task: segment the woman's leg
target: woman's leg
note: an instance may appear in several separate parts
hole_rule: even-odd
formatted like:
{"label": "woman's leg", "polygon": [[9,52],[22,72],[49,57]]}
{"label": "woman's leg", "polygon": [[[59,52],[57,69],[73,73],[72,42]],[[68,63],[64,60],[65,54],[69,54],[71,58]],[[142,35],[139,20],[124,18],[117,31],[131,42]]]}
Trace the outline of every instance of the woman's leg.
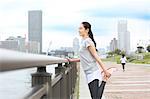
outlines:
{"label": "woman's leg", "polygon": [[127,63],[124,63],[124,72],[125,70],[125,64]]}
{"label": "woman's leg", "polygon": [[123,71],[125,71],[125,63],[123,63]]}
{"label": "woman's leg", "polygon": [[[99,87],[99,80],[97,79],[94,80],[88,84],[90,92],[92,99],[101,99],[103,94],[106,83],[106,82],[108,79],[108,78],[104,76],[104,72],[102,72],[103,77],[103,81],[101,83]],[[107,71],[111,74],[115,71],[117,71],[117,69],[115,68],[109,68]]]}
{"label": "woman's leg", "polygon": [[92,99],[97,99],[97,96],[99,84],[99,80],[97,79],[94,80],[88,84],[90,92]]}
{"label": "woman's leg", "polygon": [[92,99],[101,99],[103,94],[106,83],[105,81],[102,81],[101,85],[99,87],[99,81],[100,80],[96,79],[94,80],[88,84],[90,91],[90,92]]}
{"label": "woman's leg", "polygon": [[101,99],[103,94],[106,83],[105,81],[102,81],[100,87],[98,89],[98,97],[97,95],[98,98],[96,99]]}
{"label": "woman's leg", "polygon": [[122,68],[124,72],[124,63],[122,63]]}

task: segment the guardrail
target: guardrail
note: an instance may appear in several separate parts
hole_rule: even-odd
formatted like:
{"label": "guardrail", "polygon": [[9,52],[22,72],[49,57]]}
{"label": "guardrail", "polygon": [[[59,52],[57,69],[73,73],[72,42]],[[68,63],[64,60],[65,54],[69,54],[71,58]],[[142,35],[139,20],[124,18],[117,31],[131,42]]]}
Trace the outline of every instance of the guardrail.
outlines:
{"label": "guardrail", "polygon": [[[75,87],[77,75],[78,75],[77,65],[78,64],[76,63],[81,61],[78,59],[65,59],[56,57],[41,55],[35,54],[31,54],[14,51],[4,49],[0,49],[0,72],[2,72],[14,70],[29,68],[37,67],[37,72],[32,74],[31,73],[32,79],[32,89],[29,93],[28,95],[23,96],[23,98],[21,99],[73,99],[73,95]],[[57,68],[56,66],[55,69],[55,77],[56,78],[52,79],[52,74],[47,72],[46,71],[46,67],[47,65],[51,65],[53,64],[58,64]]]}

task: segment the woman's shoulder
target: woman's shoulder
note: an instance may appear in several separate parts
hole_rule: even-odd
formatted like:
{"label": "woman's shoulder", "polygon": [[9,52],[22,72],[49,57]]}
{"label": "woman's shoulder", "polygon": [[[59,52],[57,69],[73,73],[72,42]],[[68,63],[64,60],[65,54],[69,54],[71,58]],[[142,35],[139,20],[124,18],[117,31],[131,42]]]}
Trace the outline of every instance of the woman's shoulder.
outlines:
{"label": "woman's shoulder", "polygon": [[90,40],[92,38],[88,37],[83,40]]}
{"label": "woman's shoulder", "polygon": [[86,47],[90,45],[94,45],[94,43],[91,38],[85,38],[83,41],[83,43]]}
{"label": "woman's shoulder", "polygon": [[88,38],[85,39],[86,42],[89,42],[90,41],[91,43],[92,39],[88,37]]}

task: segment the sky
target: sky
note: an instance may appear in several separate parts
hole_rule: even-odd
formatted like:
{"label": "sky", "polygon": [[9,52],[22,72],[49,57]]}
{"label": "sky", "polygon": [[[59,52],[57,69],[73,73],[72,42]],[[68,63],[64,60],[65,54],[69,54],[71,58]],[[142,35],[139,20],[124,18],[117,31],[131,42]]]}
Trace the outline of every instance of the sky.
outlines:
{"label": "sky", "polygon": [[43,14],[43,51],[48,50],[49,42],[52,41],[51,49],[56,49],[60,47],[71,47],[73,39],[77,37],[81,39],[78,32],[78,28],[82,21],[87,21],[91,23],[95,39],[97,43],[97,48],[106,48],[114,37],[118,38],[117,28],[117,24],[119,20],[128,20],[128,31],[130,31],[131,38],[131,50],[136,50],[136,45],[139,40],[150,40],[150,0],[1,0],[0,3],[0,40],[3,40],[10,36],[23,36],[28,35],[28,10],[42,10]]}

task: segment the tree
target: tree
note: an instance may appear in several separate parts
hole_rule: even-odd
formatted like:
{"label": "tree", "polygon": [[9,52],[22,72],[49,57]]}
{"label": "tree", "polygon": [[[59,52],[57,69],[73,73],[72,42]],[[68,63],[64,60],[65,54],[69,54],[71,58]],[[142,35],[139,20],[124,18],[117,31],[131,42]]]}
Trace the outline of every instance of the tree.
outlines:
{"label": "tree", "polygon": [[147,51],[150,52],[150,45],[147,46]]}
{"label": "tree", "polygon": [[126,55],[126,52],[125,51],[121,51],[120,55],[121,54],[122,55]]}
{"label": "tree", "polygon": [[121,50],[119,49],[115,49],[114,53],[118,55],[120,55],[121,54]]}
{"label": "tree", "polygon": [[110,56],[114,55],[113,54],[113,52],[108,52],[107,54]]}

